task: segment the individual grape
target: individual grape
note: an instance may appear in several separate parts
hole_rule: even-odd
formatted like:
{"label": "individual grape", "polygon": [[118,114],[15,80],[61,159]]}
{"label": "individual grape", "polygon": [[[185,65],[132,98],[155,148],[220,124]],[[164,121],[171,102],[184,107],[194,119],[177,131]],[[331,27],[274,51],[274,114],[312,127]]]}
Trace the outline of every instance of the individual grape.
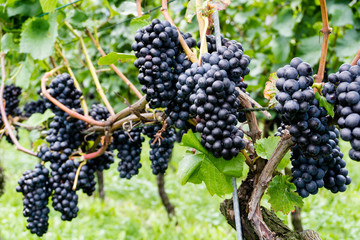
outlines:
{"label": "individual grape", "polygon": [[28,170],[24,172],[22,176],[18,182],[19,185],[16,189],[17,192],[21,192],[23,195],[23,214],[27,219],[28,223],[26,227],[32,232],[30,233],[36,234],[41,237],[48,229],[48,215],[50,211],[48,207],[47,207],[50,195],[51,195],[52,191],[51,185],[49,181],[49,170],[40,164],[36,164],[34,170]]}
{"label": "individual grape", "polygon": [[4,194],[5,188],[5,176],[3,168],[0,167],[0,197]]}
{"label": "individual grape", "polygon": [[160,174],[164,174],[168,167],[168,163],[171,157],[172,152],[174,144],[176,140],[176,136],[174,128],[169,128],[162,133],[160,141],[155,141],[154,143],[155,138],[155,134],[161,129],[161,126],[156,126],[145,126],[143,129],[143,133],[150,138],[149,142],[151,150],[150,153],[151,166],[153,174],[156,175]]}
{"label": "individual grape", "polygon": [[140,158],[142,143],[145,139],[141,136],[142,128],[133,128],[130,132],[126,132],[122,130],[117,130],[119,131],[114,132],[113,137],[114,138],[113,147],[119,151],[117,155],[121,160],[118,165],[118,170],[120,173],[120,177],[129,179],[133,176],[138,174],[140,169],[142,165],[140,162]]}

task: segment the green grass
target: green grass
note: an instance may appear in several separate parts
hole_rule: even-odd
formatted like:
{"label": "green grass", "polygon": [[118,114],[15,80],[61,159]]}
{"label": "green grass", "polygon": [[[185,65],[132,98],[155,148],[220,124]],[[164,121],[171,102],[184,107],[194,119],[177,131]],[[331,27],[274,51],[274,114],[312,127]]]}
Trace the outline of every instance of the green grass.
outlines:
{"label": "green grass", "polygon": [[[171,201],[175,206],[177,216],[175,221],[170,221],[159,197],[156,182],[156,177],[152,175],[148,159],[142,155],[143,166],[139,175],[130,180],[124,180],[119,178],[117,170],[117,162],[113,164],[111,169],[104,172],[106,198],[103,203],[98,197],[89,197],[84,194],[79,194],[79,212],[78,217],[69,222],[60,221],[60,214],[52,209],[50,215],[50,225],[48,233],[44,235],[43,239],[126,239],[212,239],[234,239],[235,233],[228,225],[218,209],[221,198],[209,195],[204,185],[188,184],[182,187],[176,177],[177,162],[173,161],[165,177],[167,192]],[[26,230],[26,220],[22,215],[22,202],[21,195],[15,191],[17,181],[25,169],[32,169],[37,160],[19,152],[4,141],[1,142],[0,159],[2,164],[6,170],[7,181],[5,194],[0,198],[0,235],[2,240],[25,239],[40,239]],[[174,159],[180,159],[184,152],[184,148],[177,146],[174,153]],[[144,149],[143,153],[148,152],[148,145],[144,143]]]}
{"label": "green grass", "polygon": [[[49,231],[42,239],[160,239],[235,239],[235,234],[218,210],[221,198],[209,194],[203,185],[188,184],[182,187],[176,177],[176,170],[178,162],[184,153],[184,148],[177,146],[174,152],[172,163],[166,174],[166,190],[172,202],[175,206],[177,226],[174,221],[169,221],[165,210],[161,203],[157,190],[156,179],[152,174],[146,154],[149,145],[145,144],[142,158],[143,166],[139,175],[129,181],[118,178],[115,163],[110,170],[104,172],[106,199],[103,203],[98,197],[89,197],[81,193],[79,203],[80,211],[78,217],[71,222],[64,222],[60,220],[60,214],[51,209]],[[323,189],[316,195],[305,199],[302,214],[303,225],[305,229],[312,229],[318,232],[323,239],[360,239],[360,176],[357,172],[359,168],[358,163],[350,160],[346,157],[349,171],[353,181],[345,193],[333,194]],[[14,190],[18,180],[24,170],[31,169],[37,160],[17,151],[3,140],[1,141],[0,160],[6,171],[7,180],[5,193],[0,199],[0,235],[3,240],[22,239],[39,239],[26,229],[26,221],[22,214],[22,204],[21,195]],[[342,144],[343,153],[348,151],[349,144]],[[279,214],[286,223],[288,216]]]}

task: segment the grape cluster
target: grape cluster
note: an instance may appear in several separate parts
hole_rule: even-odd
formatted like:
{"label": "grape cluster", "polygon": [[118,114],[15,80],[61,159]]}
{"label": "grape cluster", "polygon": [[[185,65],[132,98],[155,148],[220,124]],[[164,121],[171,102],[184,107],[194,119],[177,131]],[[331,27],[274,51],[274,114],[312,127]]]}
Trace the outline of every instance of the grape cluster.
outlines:
{"label": "grape cluster", "polygon": [[[72,190],[73,182],[75,178],[76,170],[79,164],[69,159],[59,163],[52,163],[50,166],[51,170],[51,175],[50,182],[52,187],[54,191],[52,198],[52,205],[54,209],[62,214],[60,218],[64,221],[70,221],[77,216],[79,209],[77,206],[78,202],[78,196],[75,191]],[[79,183],[81,180],[79,174]]]}
{"label": "grape cluster", "polygon": [[[246,92],[247,84],[240,79],[244,77],[249,74],[250,70],[248,66],[251,60],[249,56],[242,53],[244,50],[241,44],[234,40],[230,40],[221,36],[221,42],[222,48],[218,49],[216,47],[216,40],[214,35],[207,35],[206,37],[207,39],[208,51],[210,54],[216,52],[220,55],[220,59],[222,60],[219,64],[221,68],[226,70],[230,79],[235,82],[238,87],[244,92]],[[200,49],[201,42],[199,41],[197,45]],[[228,62],[224,61],[228,59]]]}
{"label": "grape cluster", "polygon": [[[175,60],[180,53],[180,47],[176,27],[172,26],[169,22],[156,19],[154,19],[151,24],[137,31],[135,38],[136,43],[133,43],[132,48],[135,52],[137,59],[134,63],[139,70],[138,81],[143,85],[142,90],[146,95],[148,101],[151,108],[166,107],[176,94],[175,84],[176,82],[174,70],[176,72],[183,71],[184,64],[183,57],[179,57],[177,61]],[[190,44],[195,44],[195,42],[191,40],[191,35],[186,34],[186,41]]]}
{"label": "grape cluster", "polygon": [[45,103],[43,99],[40,99],[36,101],[27,102],[24,107],[24,116],[26,117],[30,117],[32,114],[37,113],[44,113],[46,110]]}
{"label": "grape cluster", "polygon": [[133,128],[130,132],[126,132],[122,130],[117,130],[119,131],[114,132],[113,137],[114,139],[113,144],[114,148],[118,150],[117,157],[121,159],[118,165],[118,170],[120,173],[120,177],[130,179],[132,176],[137,175],[142,165],[140,162],[140,158],[142,143],[145,139],[141,136],[142,128]]}
{"label": "grape cluster", "polygon": [[48,228],[48,215],[50,211],[48,207],[49,196],[51,195],[52,191],[51,185],[49,179],[49,170],[40,164],[37,164],[34,170],[28,170],[23,173],[23,175],[18,182],[19,185],[16,189],[17,192],[21,192],[23,195],[23,214],[27,219],[28,224],[26,226],[31,232],[40,236],[47,232]]}
{"label": "grape cluster", "polygon": [[277,72],[279,78],[276,83],[276,86],[279,91],[276,95],[276,100],[279,102],[275,108],[280,114],[281,112],[283,122],[287,125],[291,125],[289,130],[295,143],[299,145],[303,153],[307,157],[318,158],[329,155],[332,151],[332,147],[328,144],[329,138],[329,117],[325,108],[319,107],[319,103],[317,99],[314,99],[315,95],[311,87],[313,83],[312,72],[313,72],[311,66],[298,58],[294,58],[289,65],[279,69]]}
{"label": "grape cluster", "polygon": [[346,141],[350,141],[352,149],[349,152],[350,158],[357,161],[360,161],[360,61],[358,61],[357,65],[353,66],[346,64],[341,65],[337,73],[329,75],[328,80],[324,85],[322,92],[328,102],[334,104],[336,103],[336,116],[338,116],[338,124],[341,129],[340,134],[341,138]]}
{"label": "grape cluster", "polygon": [[155,135],[161,128],[161,126],[157,126],[153,125],[154,126],[145,126],[143,129],[143,133],[150,138],[149,143],[151,148],[150,155],[151,165],[152,171],[154,175],[164,174],[168,167],[168,163],[171,157],[172,152],[174,144],[176,140],[176,136],[174,128],[170,128],[162,132],[160,141],[155,141]]}
{"label": "grape cluster", "polygon": [[[56,115],[53,120],[50,124],[46,139],[50,144],[50,149],[58,152],[64,150],[68,148],[75,149],[79,147],[83,141],[81,133],[85,128],[86,126],[84,122],[78,119],[72,118],[65,112],[60,109],[45,98],[45,107],[51,109]],[[48,91],[52,97],[56,98],[56,99],[67,107],[76,111],[81,114],[83,114],[80,103],[81,92],[75,88],[74,82],[69,74],[64,73],[64,74],[59,75],[51,81]]]}
{"label": "grape cluster", "polygon": [[[7,116],[10,115],[19,115],[18,109],[19,101],[18,97],[20,96],[21,92],[21,88],[19,87],[17,87],[13,84],[5,86],[3,96],[4,102],[5,100],[5,111]],[[3,123],[1,115],[0,116],[0,128],[3,124]]]}
{"label": "grape cluster", "polygon": [[343,154],[340,150],[338,143],[339,131],[333,126],[329,127],[329,142],[332,148],[332,153],[325,157],[317,159],[304,157],[305,156],[299,146],[292,147],[292,171],[294,179],[293,181],[297,188],[299,195],[305,198],[311,194],[316,194],[319,188],[324,186],[332,192],[336,193],[340,191],[343,192],[347,189],[346,185],[350,184],[351,180],[345,167],[346,163],[343,159]]}

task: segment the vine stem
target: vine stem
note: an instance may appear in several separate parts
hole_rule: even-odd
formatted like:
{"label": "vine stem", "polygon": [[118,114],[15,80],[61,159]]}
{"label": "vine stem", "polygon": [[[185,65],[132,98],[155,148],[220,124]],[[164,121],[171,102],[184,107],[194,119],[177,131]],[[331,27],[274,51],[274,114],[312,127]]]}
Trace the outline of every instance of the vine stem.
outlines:
{"label": "vine stem", "polygon": [[322,19],[322,29],[321,31],[323,35],[322,47],[321,51],[321,55],[318,72],[316,76],[315,77],[315,82],[318,83],[322,82],[324,76],[326,61],[328,48],[329,36],[332,31],[332,30],[329,26],[327,10],[326,4],[326,0],[320,0],[320,4]]}
{"label": "vine stem", "polygon": [[11,125],[8,120],[7,117],[5,110],[5,102],[3,98],[3,95],[5,87],[6,72],[5,69],[5,53],[0,53],[1,71],[2,78],[0,92],[0,110],[3,123],[4,121],[5,127],[11,139],[15,145],[17,149],[18,150],[33,156],[37,156],[36,153],[32,152],[32,151],[25,148],[20,144],[16,137],[11,128]]}
{"label": "vine stem", "polygon": [[137,15],[140,17],[141,16],[142,16],[141,4],[141,0],[136,0]]}
{"label": "vine stem", "polygon": [[81,159],[85,161],[81,162],[78,168],[76,173],[72,190],[74,190],[75,191],[77,187],[78,179],[81,168],[88,162],[86,161],[100,156],[105,153],[106,150],[111,141],[110,140],[110,136],[104,136],[103,139],[104,139],[104,143],[97,151],[87,154],[83,155]]}
{"label": "vine stem", "polygon": [[[140,100],[143,97],[141,93],[129,79],[113,64],[110,65],[110,66],[114,71],[125,83],[135,94]],[[86,33],[90,38],[97,49],[102,56],[106,56],[106,54],[102,48],[98,40],[94,38],[88,28],[85,29]]]}
{"label": "vine stem", "polygon": [[[71,68],[67,58],[65,56],[62,51],[57,44],[55,44],[55,48],[58,53],[62,58],[69,74],[74,81],[74,84],[76,88],[80,91],[82,91],[80,85],[77,80],[74,73],[73,72]],[[89,111],[84,96],[82,96],[80,97],[82,108],[84,111],[84,115],[87,116]]]}
{"label": "vine stem", "polygon": [[206,31],[208,27],[208,22],[209,24],[208,18],[203,19],[204,21],[204,25],[202,31],[203,31],[201,35],[200,34],[201,38],[201,43],[199,57],[199,65],[201,65],[202,57],[203,54],[208,52],[206,37]]}
{"label": "vine stem", "polygon": [[359,50],[358,50],[356,55],[354,59],[352,60],[351,65],[356,65],[358,61],[360,58],[360,47]]}
{"label": "vine stem", "polygon": [[96,70],[87,51],[87,49],[84,41],[80,34],[78,34],[75,30],[70,24],[69,22],[65,21],[64,23],[75,36],[79,39],[82,49],[84,55],[91,74],[96,86],[98,92],[104,103],[110,114],[111,115],[115,115],[115,113],[104,92],[102,88],[96,72]]}
{"label": "vine stem", "polygon": [[53,97],[50,95],[46,88],[46,83],[49,77],[53,75],[57,70],[63,67],[63,66],[51,70],[50,72],[45,73],[41,80],[41,90],[43,95],[50,101],[55,105],[65,112],[69,114],[70,116],[78,119],[93,125],[102,126],[106,126],[110,124],[106,121],[97,121],[93,119],[88,116],[85,116],[76,112],[68,108]]}
{"label": "vine stem", "polygon": [[186,54],[191,62],[195,63],[199,61],[198,60],[195,53],[192,52],[192,51],[186,43],[184,39],[181,34],[180,30],[179,29],[175,24],[170,15],[168,11],[167,4],[167,0],[162,0],[162,4],[161,11],[165,19],[177,29],[179,41]]}
{"label": "vine stem", "polygon": [[290,148],[294,143],[291,139],[291,135],[287,132],[286,132],[278,144],[273,153],[266,164],[259,177],[258,181],[253,190],[251,196],[248,207],[249,207],[249,211],[248,218],[251,221],[258,236],[262,239],[261,237],[265,237],[265,239],[272,239],[273,235],[271,231],[266,225],[262,219],[260,207],[260,202],[263,195],[267,187],[273,176],[273,173],[280,162],[284,156]]}

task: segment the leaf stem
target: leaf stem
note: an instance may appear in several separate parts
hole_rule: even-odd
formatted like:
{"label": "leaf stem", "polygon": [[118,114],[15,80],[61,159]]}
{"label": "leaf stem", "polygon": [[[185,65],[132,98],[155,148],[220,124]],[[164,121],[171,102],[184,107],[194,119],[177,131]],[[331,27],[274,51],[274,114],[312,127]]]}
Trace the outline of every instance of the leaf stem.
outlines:
{"label": "leaf stem", "polygon": [[104,103],[110,114],[111,115],[115,115],[115,113],[104,92],[102,88],[96,72],[96,70],[87,51],[87,49],[85,43],[83,39],[73,28],[70,24],[69,22],[65,21],[64,23],[75,36],[78,37],[79,40],[82,47],[82,50],[89,68],[91,74],[96,86],[98,92]]}

